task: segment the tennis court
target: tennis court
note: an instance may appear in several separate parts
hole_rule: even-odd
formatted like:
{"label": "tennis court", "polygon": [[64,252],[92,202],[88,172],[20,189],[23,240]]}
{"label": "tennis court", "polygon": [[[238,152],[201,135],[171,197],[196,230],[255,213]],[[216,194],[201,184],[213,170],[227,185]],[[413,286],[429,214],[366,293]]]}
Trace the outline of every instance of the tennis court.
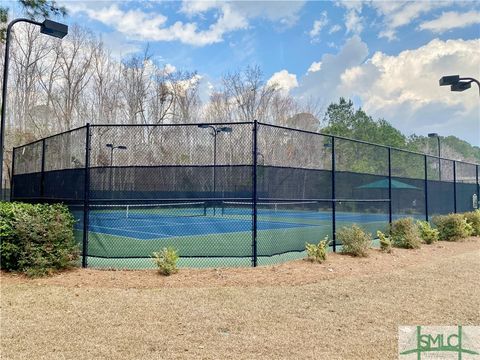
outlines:
{"label": "tennis court", "polygon": [[330,251],[341,250],[341,239],[336,235],[342,227],[356,224],[375,236],[377,230],[386,231],[391,221],[405,216],[428,221],[433,215],[469,211],[477,208],[480,188],[478,164],[472,164],[339,137],[253,121],[232,123],[128,125],[89,125],[45,138],[14,149],[13,160],[12,200],[35,202],[60,202],[69,206],[76,219],[76,236],[82,255],[82,265],[86,267],[137,268],[152,267],[152,253],[170,246],[176,249],[180,257],[179,265],[196,267],[251,266],[276,263],[305,256],[305,243],[316,243],[328,236],[331,241]]}
{"label": "tennis court", "polygon": [[[251,202],[199,202],[163,204],[99,205],[91,205],[89,213],[89,257],[99,265],[109,266],[114,263],[131,260],[148,259],[153,252],[165,247],[171,246],[177,249],[183,260],[194,257],[197,265],[202,257],[204,266],[210,266],[215,263],[243,264],[250,261],[252,248],[253,207]],[[283,256],[289,259],[302,257],[306,242],[317,242],[327,236],[332,239],[332,211],[320,202],[267,202],[257,204],[257,244],[259,257]],[[350,225],[355,222],[371,232],[388,225],[388,214],[336,213],[338,227]],[[82,225],[79,221],[77,231],[81,233]]]}

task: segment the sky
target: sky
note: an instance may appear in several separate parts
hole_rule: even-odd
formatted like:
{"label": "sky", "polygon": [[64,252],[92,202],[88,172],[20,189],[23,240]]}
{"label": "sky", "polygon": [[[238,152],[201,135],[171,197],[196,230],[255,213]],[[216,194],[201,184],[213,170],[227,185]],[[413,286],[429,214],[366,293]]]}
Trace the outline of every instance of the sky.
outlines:
{"label": "sky", "polygon": [[480,1],[423,1],[419,2],[375,1],[318,1],[314,2],[292,1],[107,1],[65,1],[56,1],[65,6],[70,14],[65,20],[68,24],[78,23],[89,28],[101,37],[114,56],[121,58],[143,50],[147,44],[155,62],[181,70],[198,71],[207,89],[218,84],[222,74],[241,69],[249,65],[260,65],[266,80],[274,81],[302,102],[314,97],[324,108],[341,96],[349,98],[375,118],[384,118],[407,135],[414,133],[421,135],[434,132],[444,135],[454,135],[475,145],[480,145],[480,104],[477,86],[460,93],[450,92],[449,87],[438,87],[438,80],[442,75],[458,74],[480,79]]}

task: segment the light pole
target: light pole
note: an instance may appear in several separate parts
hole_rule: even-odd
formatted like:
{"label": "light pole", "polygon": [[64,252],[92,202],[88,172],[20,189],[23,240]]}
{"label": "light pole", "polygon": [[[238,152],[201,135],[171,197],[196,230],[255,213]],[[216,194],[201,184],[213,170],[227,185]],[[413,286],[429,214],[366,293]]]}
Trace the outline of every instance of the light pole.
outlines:
{"label": "light pole", "polygon": [[439,181],[441,181],[441,158],[440,160],[441,154],[441,143],[439,135],[436,133],[429,133],[428,136],[430,138],[437,138],[438,150],[438,161],[439,177]]}
{"label": "light pole", "polygon": [[20,22],[24,22],[35,25],[40,26],[40,32],[43,34],[58,38],[64,38],[68,33],[68,27],[67,25],[50,20],[44,20],[43,22],[39,22],[24,18],[13,19],[8,25],[6,32],[5,52],[5,56],[3,72],[2,101],[0,125],[0,187],[2,187],[1,195],[1,199],[3,199],[3,164],[4,146],[6,114],[7,89],[8,81],[9,55],[11,33],[13,25]]}
{"label": "light pole", "polygon": [[127,150],[127,147],[122,145],[115,146],[114,144],[110,143],[105,145],[107,146],[105,147],[110,148],[110,185],[109,183],[110,190],[112,193],[113,183],[113,169],[114,151],[115,149],[126,150]]}
{"label": "light pole", "polygon": [[480,93],[480,82],[474,78],[468,77],[461,77],[458,75],[451,75],[445,76],[439,79],[439,86],[450,86],[452,92],[461,92],[471,88],[471,84],[472,82],[476,83],[479,89],[479,95]]}
{"label": "light pole", "polygon": [[[200,128],[205,129],[213,129],[211,130],[213,131],[209,133],[213,136],[214,141],[213,158],[213,194],[215,198],[216,192],[216,147],[217,135],[222,132],[227,133],[231,133],[233,128],[229,127],[217,127],[210,125],[206,124],[202,124],[197,126]],[[215,205],[213,208],[214,212],[214,217],[216,213],[216,210]]]}

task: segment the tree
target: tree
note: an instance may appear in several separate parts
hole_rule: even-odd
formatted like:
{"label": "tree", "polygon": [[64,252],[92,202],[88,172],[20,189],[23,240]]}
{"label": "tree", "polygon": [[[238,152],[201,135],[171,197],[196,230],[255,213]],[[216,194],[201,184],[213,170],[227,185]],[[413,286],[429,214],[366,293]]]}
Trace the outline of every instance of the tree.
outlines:
{"label": "tree", "polygon": [[344,98],[340,98],[338,103],[333,103],[328,106],[324,119],[326,126],[322,131],[329,134],[341,136],[389,146],[404,148],[406,147],[406,138],[403,134],[384,119],[375,120],[367,114],[361,108],[355,109],[352,101]]}

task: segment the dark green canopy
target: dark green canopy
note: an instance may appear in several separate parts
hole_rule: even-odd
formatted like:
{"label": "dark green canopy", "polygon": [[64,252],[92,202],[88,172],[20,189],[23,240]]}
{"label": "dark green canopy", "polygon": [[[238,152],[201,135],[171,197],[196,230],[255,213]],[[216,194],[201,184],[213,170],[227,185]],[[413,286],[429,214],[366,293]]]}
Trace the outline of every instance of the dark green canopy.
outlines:
{"label": "dark green canopy", "polygon": [[[389,183],[388,179],[383,179],[377,181],[357,187],[357,189],[388,189],[389,187]],[[411,189],[420,190],[420,189],[416,187],[402,182],[397,180],[392,179],[391,182],[392,189]]]}

